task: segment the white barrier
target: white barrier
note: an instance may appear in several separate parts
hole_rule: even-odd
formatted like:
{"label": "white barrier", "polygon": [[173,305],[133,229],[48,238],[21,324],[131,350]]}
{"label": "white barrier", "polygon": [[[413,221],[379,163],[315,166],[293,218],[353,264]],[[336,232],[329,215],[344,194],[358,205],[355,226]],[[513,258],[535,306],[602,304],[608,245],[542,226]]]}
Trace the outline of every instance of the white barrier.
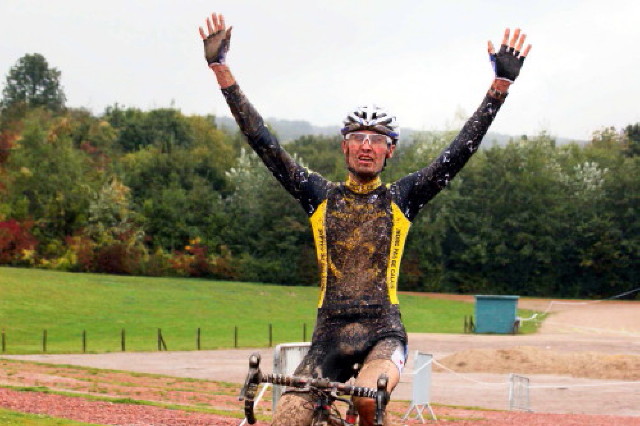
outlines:
{"label": "white barrier", "polygon": [[413,377],[412,394],[412,401],[408,410],[405,414],[402,419],[406,420],[410,415],[413,410],[417,411],[415,417],[420,419],[423,424],[425,422],[422,413],[427,407],[433,419],[438,421],[430,405],[431,374],[432,372],[431,366],[433,361],[433,355],[422,353],[416,351],[414,365],[414,369],[412,373]]}
{"label": "white barrier", "polygon": [[529,389],[529,379],[512,373],[509,378],[509,410],[519,410],[531,412],[530,406]]}
{"label": "white barrier", "polygon": [[[276,374],[291,375],[309,350],[311,344],[308,342],[298,342],[296,343],[288,343],[277,345],[274,350],[273,367],[273,373]],[[272,403],[273,411],[274,413],[284,387],[279,385],[273,385],[273,401]]]}

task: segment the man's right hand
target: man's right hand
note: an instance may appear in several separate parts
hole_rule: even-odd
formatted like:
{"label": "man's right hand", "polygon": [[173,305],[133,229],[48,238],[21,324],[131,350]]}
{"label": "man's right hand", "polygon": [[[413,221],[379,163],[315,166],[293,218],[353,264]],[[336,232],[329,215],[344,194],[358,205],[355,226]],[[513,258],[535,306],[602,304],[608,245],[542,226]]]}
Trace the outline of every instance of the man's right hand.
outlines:
{"label": "man's right hand", "polygon": [[219,15],[212,13],[211,18],[207,17],[206,21],[208,30],[208,35],[202,27],[198,28],[204,44],[205,59],[209,65],[218,64],[224,64],[226,56],[230,46],[230,41],[232,26],[227,31],[223,15]]}

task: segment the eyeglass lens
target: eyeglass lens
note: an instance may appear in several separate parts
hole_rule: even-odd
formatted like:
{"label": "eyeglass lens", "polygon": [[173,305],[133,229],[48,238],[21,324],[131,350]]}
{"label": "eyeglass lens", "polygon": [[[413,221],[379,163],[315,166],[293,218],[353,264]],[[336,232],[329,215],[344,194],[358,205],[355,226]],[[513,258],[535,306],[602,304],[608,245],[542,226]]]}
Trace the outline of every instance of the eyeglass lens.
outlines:
{"label": "eyeglass lens", "polygon": [[349,133],[347,136],[348,140],[357,142],[362,145],[367,138],[371,145],[386,145],[388,142],[388,137],[384,135],[380,134],[353,133]]}

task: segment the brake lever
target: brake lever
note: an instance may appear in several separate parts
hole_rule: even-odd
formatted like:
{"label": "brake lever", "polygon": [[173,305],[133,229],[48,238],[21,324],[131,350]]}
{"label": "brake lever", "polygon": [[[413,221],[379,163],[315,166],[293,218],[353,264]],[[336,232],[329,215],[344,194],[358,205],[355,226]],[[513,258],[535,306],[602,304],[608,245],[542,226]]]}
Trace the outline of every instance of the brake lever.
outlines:
{"label": "brake lever", "polygon": [[376,403],[376,407],[375,426],[382,426],[384,422],[384,418],[386,406],[389,400],[389,393],[387,392],[388,378],[386,374],[382,374],[378,379],[377,384]]}
{"label": "brake lever", "polygon": [[245,400],[245,416],[249,424],[255,424],[256,420],[254,412],[254,400],[258,387],[260,383],[262,374],[259,368],[261,357],[259,353],[253,353],[249,359],[249,370],[246,379],[239,396],[240,401]]}

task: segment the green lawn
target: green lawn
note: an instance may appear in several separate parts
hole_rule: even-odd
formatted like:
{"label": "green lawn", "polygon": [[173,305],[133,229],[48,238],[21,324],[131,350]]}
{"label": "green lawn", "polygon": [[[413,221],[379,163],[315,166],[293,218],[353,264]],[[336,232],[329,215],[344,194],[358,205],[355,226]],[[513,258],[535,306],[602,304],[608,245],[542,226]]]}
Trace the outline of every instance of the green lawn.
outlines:
{"label": "green lawn", "polygon": [[51,417],[44,415],[32,414],[28,414],[11,411],[0,408],[0,425],[37,426],[65,426],[88,425],[90,423],[82,423],[69,420]]}
{"label": "green lawn", "polygon": [[[272,344],[303,340],[303,328],[306,323],[306,336],[309,341],[313,328],[318,291],[316,287],[292,287],[250,283],[229,282],[195,279],[135,277],[93,274],[76,274],[43,270],[0,267],[0,328],[6,335],[6,353],[36,353],[42,351],[43,330],[47,329],[47,353],[82,352],[82,332],[86,330],[88,352],[121,351],[121,330],[126,330],[126,351],[148,351],[157,349],[157,331],[160,327],[168,350],[192,350],[196,348],[196,330],[201,327],[201,346],[202,350],[235,346],[235,330],[237,326],[239,347],[263,347],[269,345],[269,324],[272,325]],[[471,303],[448,301],[413,295],[400,295],[403,318],[409,332],[462,333],[464,315],[472,315],[474,307]],[[528,317],[532,313],[521,310],[519,316]],[[523,333],[534,331],[524,328]]]}

